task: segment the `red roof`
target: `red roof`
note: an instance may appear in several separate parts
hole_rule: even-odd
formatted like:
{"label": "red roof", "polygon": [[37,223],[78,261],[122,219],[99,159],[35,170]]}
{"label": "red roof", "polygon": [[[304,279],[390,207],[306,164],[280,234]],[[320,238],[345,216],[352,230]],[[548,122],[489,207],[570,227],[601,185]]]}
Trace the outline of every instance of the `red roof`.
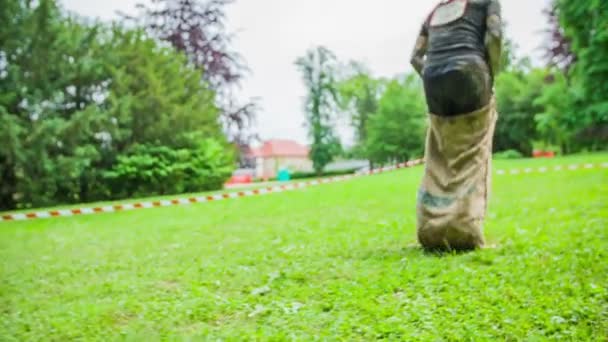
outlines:
{"label": "red roof", "polygon": [[301,157],[308,158],[309,152],[309,148],[294,141],[290,140],[275,139],[273,140],[269,140],[265,142],[262,147],[253,149],[253,156],[258,157],[266,158],[273,157]]}

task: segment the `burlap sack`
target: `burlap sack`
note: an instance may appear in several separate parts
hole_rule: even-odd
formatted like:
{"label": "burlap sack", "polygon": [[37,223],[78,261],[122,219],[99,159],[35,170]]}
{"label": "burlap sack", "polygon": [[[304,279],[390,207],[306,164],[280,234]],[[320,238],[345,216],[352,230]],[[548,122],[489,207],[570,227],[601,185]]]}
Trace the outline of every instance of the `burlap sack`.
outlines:
{"label": "burlap sack", "polygon": [[492,141],[497,117],[494,98],[487,107],[474,112],[453,117],[442,117],[430,114],[430,125],[427,136],[425,158],[425,173],[418,196],[417,213],[419,242],[428,250],[468,250],[482,247],[484,243],[483,224],[486,212],[491,178]]}

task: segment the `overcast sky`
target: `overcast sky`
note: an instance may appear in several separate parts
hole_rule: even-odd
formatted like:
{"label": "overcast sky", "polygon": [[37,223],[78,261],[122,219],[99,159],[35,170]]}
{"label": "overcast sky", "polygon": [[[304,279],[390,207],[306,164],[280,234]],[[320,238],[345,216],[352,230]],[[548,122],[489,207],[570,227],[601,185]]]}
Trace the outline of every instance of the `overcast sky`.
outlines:
{"label": "overcast sky", "polygon": [[[289,138],[304,142],[308,141],[304,127],[303,98],[306,93],[294,64],[295,60],[309,48],[318,45],[323,45],[334,51],[340,60],[347,61],[352,59],[362,61],[378,76],[391,76],[410,71],[409,56],[422,21],[438,1],[434,0],[238,0],[228,8],[229,30],[238,33],[234,48],[242,54],[251,70],[251,75],[243,82],[241,97],[259,97],[262,108],[258,116],[257,130],[262,138]],[[504,20],[508,22],[507,35],[519,46],[518,55],[529,55],[539,62],[547,22],[541,12],[548,5],[548,0],[502,0]],[[66,8],[81,15],[109,20],[116,18],[116,11],[132,13],[138,0],[62,0]]]}

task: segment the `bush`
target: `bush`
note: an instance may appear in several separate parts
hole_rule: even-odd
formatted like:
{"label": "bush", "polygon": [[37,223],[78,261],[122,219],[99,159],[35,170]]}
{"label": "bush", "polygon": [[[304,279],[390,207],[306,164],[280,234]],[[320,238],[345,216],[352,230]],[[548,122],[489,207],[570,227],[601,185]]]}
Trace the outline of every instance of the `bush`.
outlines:
{"label": "bush", "polygon": [[516,150],[505,150],[507,151],[499,152],[494,154],[494,159],[519,159],[524,158],[523,154]]}
{"label": "bush", "polygon": [[[324,172],[321,174],[321,178],[322,177],[341,176],[342,175],[354,174],[358,169],[349,169],[347,170],[341,170]],[[317,178],[318,174],[314,172],[293,172],[295,173],[291,174],[291,179],[302,179]]]}
{"label": "bush", "polygon": [[118,198],[137,196],[164,195],[215,190],[221,189],[224,183],[230,176],[233,170],[233,157],[227,153],[221,144],[214,140],[207,139],[194,148],[174,149],[164,146],[137,145],[125,156],[119,157],[117,163],[111,170],[104,173],[104,178],[110,182],[114,191]]}

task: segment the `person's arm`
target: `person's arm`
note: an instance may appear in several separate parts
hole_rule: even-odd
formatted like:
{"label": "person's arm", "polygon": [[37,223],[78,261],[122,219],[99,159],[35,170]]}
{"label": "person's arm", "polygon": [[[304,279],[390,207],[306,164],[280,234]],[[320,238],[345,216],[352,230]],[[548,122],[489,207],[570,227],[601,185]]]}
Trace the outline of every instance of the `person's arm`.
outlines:
{"label": "person's arm", "polygon": [[501,6],[498,0],[490,0],[487,10],[487,18],[486,20],[487,28],[485,40],[485,44],[488,54],[489,62],[493,77],[497,76],[500,69],[502,50],[502,31]]}
{"label": "person's arm", "polygon": [[425,56],[427,51],[428,41],[428,30],[425,22],[416,41],[416,44],[412,53],[410,62],[413,67],[420,76],[422,76],[423,68],[424,70]]}

